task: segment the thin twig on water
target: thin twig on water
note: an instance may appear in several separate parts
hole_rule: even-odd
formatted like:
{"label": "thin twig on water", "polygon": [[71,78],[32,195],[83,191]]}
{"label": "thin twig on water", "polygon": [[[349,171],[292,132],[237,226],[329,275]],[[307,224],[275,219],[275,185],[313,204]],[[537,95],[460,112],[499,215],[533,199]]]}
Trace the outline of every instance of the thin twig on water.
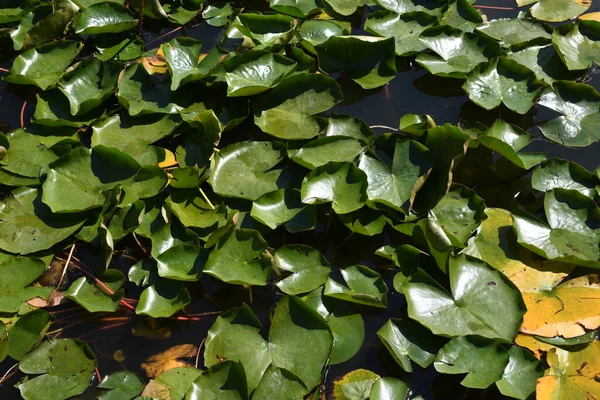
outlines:
{"label": "thin twig on water", "polygon": [[66,274],[66,272],[73,256],[73,255],[76,245],[74,242],[73,245],[72,245],[68,256],[62,272],[61,275],[60,279],[57,286],[55,287],[55,291],[60,287],[63,281]]}

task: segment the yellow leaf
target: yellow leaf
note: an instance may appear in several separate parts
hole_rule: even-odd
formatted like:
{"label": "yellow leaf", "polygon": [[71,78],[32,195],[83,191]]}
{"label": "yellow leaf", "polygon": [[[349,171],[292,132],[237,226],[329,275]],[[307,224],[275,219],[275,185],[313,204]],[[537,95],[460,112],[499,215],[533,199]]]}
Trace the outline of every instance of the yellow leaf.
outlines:
{"label": "yellow leaf", "polygon": [[122,362],[125,361],[126,358],[122,350],[116,350],[113,355],[113,359],[118,362]]}
{"label": "yellow leaf", "polygon": [[371,371],[363,369],[358,369],[348,373],[338,380],[334,380],[334,385],[333,398],[336,400],[361,400],[369,398],[373,384],[380,378],[380,376]]}
{"label": "yellow leaf", "polygon": [[600,326],[600,287],[597,275],[588,275],[567,281],[550,291],[543,291],[536,293],[524,293],[523,297],[527,310],[520,331],[526,333],[547,337],[562,336],[566,338],[571,338],[585,334],[587,330],[593,330]]}
{"label": "yellow leaf", "polygon": [[553,345],[539,341],[534,336],[523,334],[518,334],[515,340],[515,344],[521,347],[526,348],[533,352],[536,358],[541,359],[542,355],[551,349],[556,347]]}
{"label": "yellow leaf", "polygon": [[147,398],[157,399],[170,400],[170,396],[169,387],[155,380],[150,380],[146,386],[140,396],[149,397]]}
{"label": "yellow leaf", "polygon": [[141,62],[143,66],[149,74],[166,74],[168,71],[167,64],[161,47],[160,46],[154,56],[143,57]]}
{"label": "yellow leaf", "polygon": [[158,166],[162,168],[166,168],[177,165],[177,161],[175,156],[174,153],[167,149],[163,149],[165,150],[164,159],[160,162],[159,162]]}
{"label": "yellow leaf", "polygon": [[148,358],[145,363],[142,363],[141,367],[149,378],[153,378],[170,369],[187,366],[190,366],[191,364],[178,360],[181,358],[190,358],[196,356],[197,348],[194,344],[181,344],[173,347],[161,353],[159,353]]}
{"label": "yellow leaf", "polygon": [[553,348],[548,352],[547,361],[550,367],[543,378],[538,379],[536,387],[536,400],[600,400],[600,341],[596,340],[585,347],[570,352],[559,348]]}
{"label": "yellow leaf", "polygon": [[580,16],[579,17],[580,20],[592,20],[600,22],[600,12],[593,12],[585,14],[584,14]]}
{"label": "yellow leaf", "polygon": [[485,212],[488,218],[482,223],[476,237],[462,253],[476,257],[486,262],[506,275],[517,287],[523,293],[533,293],[542,290],[551,290],[563,280],[575,267],[570,264],[546,260],[521,246],[517,243],[515,234],[512,227],[513,219],[509,211],[497,208],[487,208]]}

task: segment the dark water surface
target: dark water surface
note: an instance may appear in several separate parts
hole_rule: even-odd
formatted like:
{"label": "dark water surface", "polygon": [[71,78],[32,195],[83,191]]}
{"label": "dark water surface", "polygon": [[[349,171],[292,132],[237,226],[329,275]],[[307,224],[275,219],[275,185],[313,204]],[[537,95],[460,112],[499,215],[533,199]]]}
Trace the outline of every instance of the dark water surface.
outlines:
{"label": "dark water surface", "polygon": [[[338,113],[347,113],[362,119],[369,124],[397,127],[401,116],[408,113],[431,114],[438,124],[448,122],[456,124],[464,120],[492,120],[501,117],[526,129],[553,117],[552,113],[537,105],[528,115],[520,116],[503,110],[500,115],[482,109],[470,102],[460,88],[462,81],[432,76],[421,68],[399,73],[387,87],[371,91],[362,90],[353,82],[340,78],[346,100],[333,110]],[[163,340],[155,340],[131,335],[132,328],[139,331],[149,327],[146,319],[135,316],[128,320],[108,320],[100,323],[88,322],[79,323],[65,330],[64,337],[80,337],[88,342],[98,359],[98,367],[102,375],[124,369],[133,371],[146,378],[140,366],[148,357],[178,344],[189,343],[199,345],[205,337],[214,320],[214,316],[192,322],[161,320],[156,328],[170,329],[170,338]],[[427,400],[466,399],[503,399],[494,386],[485,391],[464,388],[459,384],[463,376],[438,375],[432,366],[426,369],[416,366],[413,375],[403,372],[377,338],[376,332],[389,317],[400,318],[405,307],[403,297],[391,289],[386,310],[363,309],[367,334],[363,346],[357,355],[342,365],[332,366],[328,372],[326,386],[330,394],[333,380],[356,368],[367,368],[383,376],[393,376],[409,381],[412,395],[422,394]],[[392,274],[387,265],[373,265],[373,253],[381,244],[380,239],[353,236],[347,238],[348,231],[335,221],[329,233],[336,246],[345,241],[337,250],[326,253],[333,266],[343,267],[359,263],[372,266],[385,276],[388,286],[392,288]],[[199,299],[189,306],[189,313],[222,311],[250,300],[248,292],[239,286],[230,286],[204,275],[192,296]],[[20,114],[24,101],[28,101],[25,110],[25,121],[29,120],[35,108],[33,102],[35,98],[25,87],[0,82],[0,130],[7,132],[20,126]],[[600,142],[583,149],[566,149],[543,138],[536,128],[530,131],[539,136],[527,149],[575,161],[592,171],[598,166],[600,158]],[[209,49],[220,40],[223,30],[202,24],[196,28],[181,30],[150,44],[147,49],[158,47],[160,43],[182,34],[204,40],[204,49]],[[112,267],[127,272],[136,259],[144,259],[144,254],[134,242],[118,242],[117,249]],[[262,321],[267,323],[271,305],[280,295],[269,288],[257,288],[253,290],[252,307]],[[61,327],[92,317],[85,310],[76,309],[55,314],[56,326]],[[295,234],[282,239],[289,243],[300,242],[319,247],[323,233]],[[23,376],[16,374],[0,388],[0,399],[18,399],[19,391],[12,387]],[[14,54],[8,42],[0,42],[0,67],[9,68]],[[101,268],[93,253],[82,248],[74,254],[89,268]],[[517,16],[518,10],[482,10],[490,19]],[[153,30],[149,22],[145,34],[147,43],[174,28],[162,27]],[[476,5],[514,6],[513,0],[481,0]],[[600,72],[592,71],[590,84],[600,90]],[[126,289],[128,298],[138,298],[140,289],[130,284]],[[9,359],[0,364],[0,377],[13,363]],[[113,354],[120,349],[126,359],[121,362],[114,361]],[[96,392],[91,389],[79,398],[94,399]],[[131,315],[112,313],[108,318],[123,318]],[[73,308],[71,303],[57,308],[58,310]],[[600,11],[600,6],[597,2],[590,11]],[[396,238],[387,238],[397,246]],[[125,324],[106,329],[108,325]],[[387,129],[376,129],[380,134]]]}

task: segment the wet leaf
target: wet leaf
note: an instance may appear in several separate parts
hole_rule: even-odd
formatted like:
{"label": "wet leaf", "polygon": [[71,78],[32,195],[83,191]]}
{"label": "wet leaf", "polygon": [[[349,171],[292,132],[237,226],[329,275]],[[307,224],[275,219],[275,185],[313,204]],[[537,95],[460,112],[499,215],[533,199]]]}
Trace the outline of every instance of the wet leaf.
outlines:
{"label": "wet leaf", "polygon": [[230,400],[243,400],[248,398],[248,393],[243,364],[231,361],[225,361],[222,363],[218,364],[203,372],[194,382],[186,397],[187,399],[196,400],[211,398],[215,398]]}
{"label": "wet leaf", "polygon": [[356,139],[339,135],[332,135],[319,138],[310,142],[298,150],[293,152],[289,150],[292,160],[302,166],[311,170],[331,162],[351,162],[355,160],[359,154],[363,153],[364,145]]}
{"label": "wet leaf", "polygon": [[144,385],[136,374],[131,372],[121,371],[110,374],[104,377],[104,379],[98,384],[98,388],[106,389],[110,389],[97,396],[101,400],[130,400],[140,394],[144,387]]}
{"label": "wet leaf", "polygon": [[167,279],[157,279],[152,285],[147,287],[141,294],[135,311],[136,314],[147,315],[155,318],[168,317],[174,314],[182,309],[191,302],[191,297],[187,289],[182,282],[175,281]]}
{"label": "wet leaf", "polygon": [[566,338],[572,338],[585,334],[587,330],[592,330],[600,327],[600,318],[589,300],[600,299],[600,285],[597,284],[597,275],[588,275],[567,281],[550,290],[522,294],[528,310],[524,317],[520,332],[547,337],[562,336]]}
{"label": "wet leaf", "polygon": [[347,286],[342,285],[332,279],[328,279],[325,288],[324,295],[355,303],[382,308],[387,307],[387,296],[388,288],[380,274],[367,267],[359,265],[354,265],[341,270],[341,273]]}
{"label": "wet leaf", "polygon": [[39,345],[48,329],[51,321],[51,316],[47,311],[41,310],[36,310],[21,316],[10,330],[8,336],[8,355],[15,360],[20,360],[31,350]]}
{"label": "wet leaf", "polygon": [[490,20],[478,26],[477,31],[481,32],[488,36],[501,42],[504,47],[508,47],[514,45],[534,41],[538,44],[541,40],[550,41],[552,37],[552,30],[546,25],[542,23],[525,18],[524,14],[520,14],[517,18],[500,18]]}
{"label": "wet leaf", "polygon": [[65,297],[75,302],[83,307],[90,312],[112,312],[116,311],[120,301],[125,295],[124,289],[119,289],[125,281],[125,277],[118,269],[110,269],[97,277],[112,293],[108,292],[105,287],[94,281],[85,277],[82,277],[73,282],[65,292]]}
{"label": "wet leaf", "polygon": [[272,229],[275,229],[282,224],[288,231],[293,232],[303,231],[313,229],[316,224],[316,213],[315,206],[307,205],[301,202],[300,191],[296,189],[281,189],[265,194],[253,202],[250,215],[255,219]]}
{"label": "wet leaf", "polygon": [[272,9],[292,16],[301,18],[309,15],[314,10],[319,7],[321,2],[317,0],[270,0],[269,2]]}
{"label": "wet leaf", "polygon": [[325,256],[315,249],[311,247],[303,245],[287,245],[278,249],[274,254],[273,261],[274,265],[277,269],[289,272],[291,274],[276,282],[276,284],[284,293],[294,295],[309,292],[324,284],[327,280],[330,270],[330,265]]}
{"label": "wet leaf", "polygon": [[381,377],[370,370],[358,369],[348,373],[338,380],[334,381],[333,396],[335,400],[366,400],[370,398],[371,393],[374,383]]}
{"label": "wet leaf", "polygon": [[600,179],[576,163],[556,158],[552,158],[542,163],[533,171],[532,180],[532,188],[545,192],[554,189],[559,188],[571,190],[575,190],[593,199],[597,193],[597,187],[600,183]]}
{"label": "wet leaf", "polygon": [[521,6],[528,4],[535,3],[530,12],[533,17],[542,21],[557,22],[568,20],[584,13],[590,7],[591,3],[581,0],[517,0],[517,5]]}
{"label": "wet leaf", "polygon": [[404,398],[407,396],[409,389],[407,384],[399,379],[391,377],[382,377],[375,382],[372,388],[370,400],[388,400]]}
{"label": "wet leaf", "polygon": [[47,399],[49,397],[59,400],[66,399],[81,394],[90,384],[96,362],[94,355],[84,342],[72,339],[57,339],[59,340],[46,341],[23,357],[19,364],[19,368],[23,373],[39,375],[20,384],[19,389],[22,397],[27,400]]}
{"label": "wet leaf", "polygon": [[409,275],[401,287],[407,299],[409,316],[429,328],[434,334],[451,337],[469,335],[477,335],[506,342],[512,342],[517,334],[526,310],[520,292],[505,276],[482,261],[462,256],[450,258],[449,268],[450,284],[452,295],[422,271]]}
{"label": "wet leaf", "polygon": [[180,345],[174,346],[164,351],[149,357],[144,364],[142,363],[141,367],[149,378],[154,378],[160,375],[164,372],[171,369],[189,365],[179,359],[191,358],[196,356],[197,348],[194,344],[182,344]]}
{"label": "wet leaf", "polygon": [[137,26],[138,20],[134,19],[128,8],[123,5],[113,2],[102,2],[91,5],[82,10],[81,13],[76,15],[75,20],[76,33],[83,35],[92,35],[110,33],[117,33],[125,31]]}

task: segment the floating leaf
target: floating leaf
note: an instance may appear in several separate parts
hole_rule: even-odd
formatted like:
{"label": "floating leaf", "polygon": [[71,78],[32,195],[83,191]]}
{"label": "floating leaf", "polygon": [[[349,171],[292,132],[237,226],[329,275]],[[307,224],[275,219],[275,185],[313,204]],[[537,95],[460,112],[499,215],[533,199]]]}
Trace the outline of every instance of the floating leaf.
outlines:
{"label": "floating leaf", "polygon": [[392,80],[396,75],[394,42],[392,38],[387,39],[368,36],[331,36],[326,42],[314,46],[318,54],[321,68],[328,73],[345,72],[364,89],[370,89],[382,86]]}
{"label": "floating leaf", "polygon": [[273,261],[276,268],[292,273],[281,280],[277,281],[276,285],[285,293],[293,295],[309,292],[324,284],[327,280],[330,270],[330,265],[325,256],[315,249],[311,247],[303,245],[287,245],[278,249],[274,254]]}
{"label": "floating leaf", "polygon": [[188,190],[173,190],[165,202],[168,207],[186,227],[209,228],[215,226],[224,224],[226,220],[225,213],[225,205],[219,204],[215,207],[212,203],[208,203],[205,197],[196,189],[190,189]]}
{"label": "floating leaf", "polygon": [[534,101],[542,87],[542,83],[538,81],[532,71],[513,60],[504,57],[500,57],[477,67],[470,73],[463,87],[473,102],[486,109],[491,110],[503,104],[508,108],[520,114],[525,114],[533,106]]}
{"label": "floating leaf", "polygon": [[353,138],[370,145],[373,141],[374,137],[374,133],[370,127],[363,121],[350,115],[340,114],[333,114],[329,119],[329,123],[326,131],[325,132],[325,136],[343,136]]}
{"label": "floating leaf", "polygon": [[335,163],[331,162],[315,169],[303,179],[301,192],[302,202],[309,204],[319,204],[332,202],[332,209],[339,214],[343,214],[358,210],[365,204],[366,199],[367,179],[365,173],[350,163]]}
{"label": "floating leaf", "polygon": [[366,400],[370,398],[371,393],[374,383],[381,377],[370,370],[358,369],[348,373],[338,380],[334,381],[333,395],[336,400]]}
{"label": "floating leaf", "polygon": [[316,0],[269,0],[270,6],[272,9],[292,16],[301,18],[309,15],[314,10],[318,7],[320,7],[320,1]]}
{"label": "floating leaf", "polygon": [[490,20],[478,26],[476,30],[502,43],[505,48],[514,45],[534,41],[538,44],[541,40],[550,41],[552,37],[552,31],[547,25],[525,18],[525,14],[521,14],[516,18],[502,18]]}
{"label": "floating leaf", "polygon": [[191,297],[187,289],[182,282],[175,281],[167,279],[158,279],[153,284],[145,289],[141,294],[136,309],[136,314],[147,315],[154,318],[169,317],[182,309],[191,302]]}
{"label": "floating leaf", "polygon": [[[448,26],[441,26],[427,29],[421,34],[420,39],[428,48],[434,51],[438,55],[426,54],[419,54],[415,60],[434,75],[461,78],[465,77],[470,72],[479,64],[487,62],[493,57],[505,54],[496,42],[484,36],[473,33],[466,33]],[[453,45],[460,42],[460,46]]]}
{"label": "floating leaf", "polygon": [[526,310],[520,292],[508,278],[482,261],[460,255],[450,258],[449,268],[450,284],[452,295],[445,290],[422,271],[409,275],[401,287],[407,299],[409,316],[430,329],[435,334],[445,336],[477,335],[506,342],[512,342],[517,334]]}
{"label": "floating leaf", "polygon": [[442,341],[421,325],[409,320],[389,319],[376,333],[384,345],[402,369],[408,372],[413,372],[411,360],[423,368],[426,368],[433,363],[437,353],[441,347]]}
{"label": "floating leaf", "polygon": [[385,9],[392,11],[398,14],[402,14],[414,11],[421,11],[436,16],[440,16],[443,8],[447,4],[445,1],[435,0],[376,0],[376,3]]}
{"label": "floating leaf", "polygon": [[598,372],[600,369],[600,341],[596,340],[585,347],[568,351],[558,348],[554,348],[550,349],[547,356],[547,360],[550,367],[546,372],[544,377],[540,378],[536,387],[536,398],[540,400],[544,400],[556,398],[567,398],[575,400],[589,399],[600,391],[600,382],[598,382]]}
{"label": "floating leaf", "polygon": [[226,25],[229,20],[228,18],[232,15],[233,9],[230,3],[220,3],[222,4],[208,5],[204,8],[202,13],[202,17],[209,25],[218,27]]}
{"label": "floating leaf", "polygon": [[243,13],[236,17],[233,26],[238,30],[255,41],[265,45],[272,45],[285,39],[292,29],[293,18],[285,15],[273,14]]}
{"label": "floating leaf", "polygon": [[544,203],[548,225],[526,214],[513,214],[514,221],[513,225],[520,244],[537,254],[551,260],[556,260],[593,267],[600,268],[600,253],[599,249],[600,237],[600,229],[597,228],[600,217],[598,206],[593,200],[576,191],[561,189],[554,189],[546,193]]}
{"label": "floating leaf", "polygon": [[554,189],[559,188],[571,190],[575,190],[593,199],[597,193],[596,187],[600,184],[600,179],[576,163],[556,158],[552,158],[540,164],[533,172],[531,183],[533,188],[545,192]]}
{"label": "floating leaf", "polygon": [[539,125],[539,128],[546,137],[565,146],[584,147],[600,140],[600,114],[599,110],[600,94],[592,87],[588,85],[566,81],[554,82],[553,90],[548,88],[543,91],[539,100],[539,104],[561,114],[561,116]]}
{"label": "floating leaf", "polygon": [[553,45],[545,45],[543,46],[533,46],[514,52],[509,53],[507,57],[532,70],[538,79],[548,85],[550,85],[559,80],[574,80],[581,76],[581,71],[569,71],[562,61],[560,56]]}
{"label": "floating leaf", "polygon": [[63,400],[83,393],[88,387],[91,381],[96,360],[88,345],[79,340],[69,339],[59,339],[45,342],[23,357],[19,363],[19,368],[23,373],[41,375],[25,381],[18,386],[22,397],[27,400],[41,400],[50,397],[57,400]]}
{"label": "floating leaf", "polygon": [[61,40],[48,43],[26,51],[18,56],[15,60],[8,74],[3,77],[5,81],[18,84],[35,85],[44,90],[55,86],[66,69],[78,54],[82,47],[79,42],[67,40]]}
{"label": "floating leaf", "polygon": [[530,12],[533,17],[539,20],[553,22],[561,22],[576,17],[588,10],[591,4],[583,0],[517,0],[517,5],[520,6],[536,3],[531,7]]}
{"label": "floating leaf", "polygon": [[408,394],[409,388],[407,384],[399,379],[391,377],[382,377],[375,382],[372,388],[370,400],[389,400],[405,398]]}
{"label": "floating leaf", "polygon": [[395,53],[399,56],[408,56],[426,49],[426,45],[419,40],[420,34],[426,29],[435,25],[437,21],[435,17],[423,12],[417,12],[405,13],[400,15],[386,10],[381,10],[373,13],[369,13],[365,22],[365,30],[376,35],[387,38],[394,37],[395,43]]}
{"label": "floating leaf", "polygon": [[16,189],[11,192],[12,196],[5,199],[0,208],[0,248],[6,251],[18,254],[27,254],[47,249],[65,239],[78,230],[83,224],[87,216],[82,214],[58,215],[51,212],[50,208],[43,203],[37,189],[24,187]]}
{"label": "floating leaf", "polygon": [[[112,312],[116,311],[120,301],[124,296],[125,292],[120,288],[125,281],[125,277],[118,269],[109,269],[97,278],[104,284],[102,285],[96,282],[88,281],[86,277],[82,277],[73,282],[65,292],[65,297],[75,302],[83,307],[90,312]],[[106,289],[110,289],[110,292]]]}
{"label": "floating leaf", "polygon": [[39,345],[48,329],[51,321],[51,316],[47,311],[41,310],[35,310],[24,315],[18,318],[17,322],[11,328],[8,335],[8,355],[15,360],[20,360],[30,351]]}
{"label": "floating leaf", "polygon": [[216,365],[203,372],[194,382],[186,397],[191,400],[199,400],[208,398],[234,400],[243,400],[248,398],[248,390],[246,384],[244,369],[241,363],[230,361],[226,361]]}
{"label": "floating leaf", "polygon": [[113,94],[117,84],[118,76],[122,68],[122,64],[117,62],[108,62],[104,63],[95,58],[80,61],[75,69],[68,72],[62,77],[58,84],[59,90],[69,99],[71,115],[75,115],[87,112],[98,106]]}
{"label": "floating leaf", "polygon": [[123,5],[113,2],[101,2],[89,6],[82,10],[81,14],[77,14],[74,22],[77,33],[83,35],[92,35],[110,33],[119,33],[130,29],[138,25],[138,20],[134,19],[128,8]]}
{"label": "floating leaf", "polygon": [[110,389],[98,395],[98,400],[129,400],[140,394],[144,387],[144,385],[135,373],[123,371],[119,371],[106,376],[103,379],[98,385],[98,388],[105,389]]}
{"label": "floating leaf", "polygon": [[83,147],[79,147],[50,165],[50,170],[47,178],[43,185],[42,200],[54,212],[78,212],[102,206],[108,198],[108,192],[117,185],[132,181],[140,166],[134,159],[119,150],[101,145],[97,145],[91,151]]}
{"label": "floating leaf", "polygon": [[382,211],[373,209],[368,207],[363,207],[362,209],[346,214],[338,215],[338,219],[349,229],[353,232],[367,236],[373,236],[381,234],[390,220]]}
{"label": "floating leaf", "polygon": [[357,8],[363,5],[363,0],[325,0],[329,6],[331,6],[335,12],[341,15],[346,16],[351,15],[356,12]]}
{"label": "floating leaf", "polygon": [[[274,168],[285,156],[285,148],[280,142],[241,142],[229,146],[216,153],[213,172],[208,181],[216,193],[223,196],[234,197],[251,200],[255,200],[264,194],[278,189],[277,182],[283,170]],[[261,161],[256,163],[257,159]]]}
{"label": "floating leaf", "polygon": [[332,135],[319,138],[310,142],[298,150],[292,153],[291,158],[293,161],[309,169],[314,169],[330,162],[353,162],[364,149],[364,145],[356,139],[339,135]]}
{"label": "floating leaf", "polygon": [[141,367],[149,378],[154,378],[171,369],[187,366],[188,364],[181,361],[179,359],[196,357],[197,347],[192,344],[182,344],[171,347],[164,351],[153,355],[147,358],[146,362],[142,363]]}
{"label": "floating leaf", "polygon": [[471,32],[484,21],[480,12],[476,8],[472,6],[470,0],[456,0],[449,2],[448,7],[445,11],[442,18],[440,20],[440,24],[447,25],[466,32]]}
{"label": "floating leaf", "polygon": [[212,250],[204,267],[204,273],[208,274],[228,283],[248,286],[253,285],[263,286],[267,284],[267,280],[271,270],[271,261],[267,258],[256,258],[267,248],[267,244],[258,231],[247,229],[237,229],[233,233],[226,237],[221,238],[214,249]]}
{"label": "floating leaf", "polygon": [[193,245],[182,245],[172,247],[164,252],[156,259],[157,263],[157,268],[159,276],[166,278],[183,281],[195,281],[199,280],[208,257],[208,251],[199,246]]}
{"label": "floating leaf", "polygon": [[484,212],[485,208],[485,204],[481,198],[473,191],[463,186],[454,185],[429,213],[428,217],[434,225],[434,229],[443,231],[451,244],[456,247],[463,247],[471,235],[479,225],[486,217]]}
{"label": "floating leaf", "polygon": [[228,86],[227,91],[228,96],[234,97],[256,95],[278,85],[284,79],[295,71],[297,64],[291,60],[278,54],[274,54],[264,51],[249,51],[235,57],[227,59],[223,64],[225,71],[225,79]]}
{"label": "floating leaf", "polygon": [[589,300],[600,300],[600,286],[597,282],[597,276],[590,275],[572,279],[550,290],[523,294],[523,298],[528,310],[524,317],[521,332],[547,337],[551,337],[559,335],[569,339],[585,334],[587,330],[592,330],[600,327],[600,318]]}
{"label": "floating leaf", "polygon": [[328,110],[341,101],[343,97],[340,87],[335,80],[324,75],[301,73],[287,78],[271,91],[260,96],[253,103],[255,124],[264,132],[279,138],[295,140],[312,138],[321,132],[325,124],[323,120],[315,115]]}
{"label": "floating leaf", "polygon": [[485,212],[488,218],[480,225],[477,235],[461,253],[481,259],[507,276],[519,289],[523,293],[533,293],[543,290],[551,290],[573,270],[574,266],[566,263],[545,260],[518,244],[516,236],[512,228],[513,218],[509,211],[497,208],[487,208]]}
{"label": "floating leaf", "polygon": [[387,296],[388,288],[380,274],[367,267],[359,265],[355,265],[346,268],[340,271],[347,285],[347,286],[342,285],[331,279],[328,279],[325,288],[324,295],[355,303],[382,308],[387,307]]}
{"label": "floating leaf", "polygon": [[250,215],[255,219],[272,229],[276,229],[279,225],[284,225],[286,229],[292,233],[312,229],[316,224],[316,213],[315,206],[307,205],[301,202],[300,191],[296,189],[280,189],[265,194],[253,202]]}
{"label": "floating leaf", "polygon": [[546,159],[545,153],[539,153],[519,152],[534,140],[533,136],[517,127],[509,124],[501,120],[496,120],[490,128],[477,137],[478,141],[488,148],[497,152],[519,167],[527,170]]}
{"label": "floating leaf", "polygon": [[368,152],[363,153],[360,158],[359,167],[366,175],[368,183],[367,192],[369,200],[381,203],[400,211],[409,212],[412,206],[416,193],[422,185],[427,176],[432,165],[430,152],[425,146],[415,141],[394,140],[393,154],[383,151],[376,151],[375,154]]}
{"label": "floating leaf", "polygon": [[600,62],[600,58],[598,54],[600,47],[598,43],[597,38],[600,33],[600,24],[595,21],[581,21],[576,24],[565,24],[558,27],[554,32],[552,37],[552,41],[566,66],[570,70],[581,70],[589,68],[594,64]]}

